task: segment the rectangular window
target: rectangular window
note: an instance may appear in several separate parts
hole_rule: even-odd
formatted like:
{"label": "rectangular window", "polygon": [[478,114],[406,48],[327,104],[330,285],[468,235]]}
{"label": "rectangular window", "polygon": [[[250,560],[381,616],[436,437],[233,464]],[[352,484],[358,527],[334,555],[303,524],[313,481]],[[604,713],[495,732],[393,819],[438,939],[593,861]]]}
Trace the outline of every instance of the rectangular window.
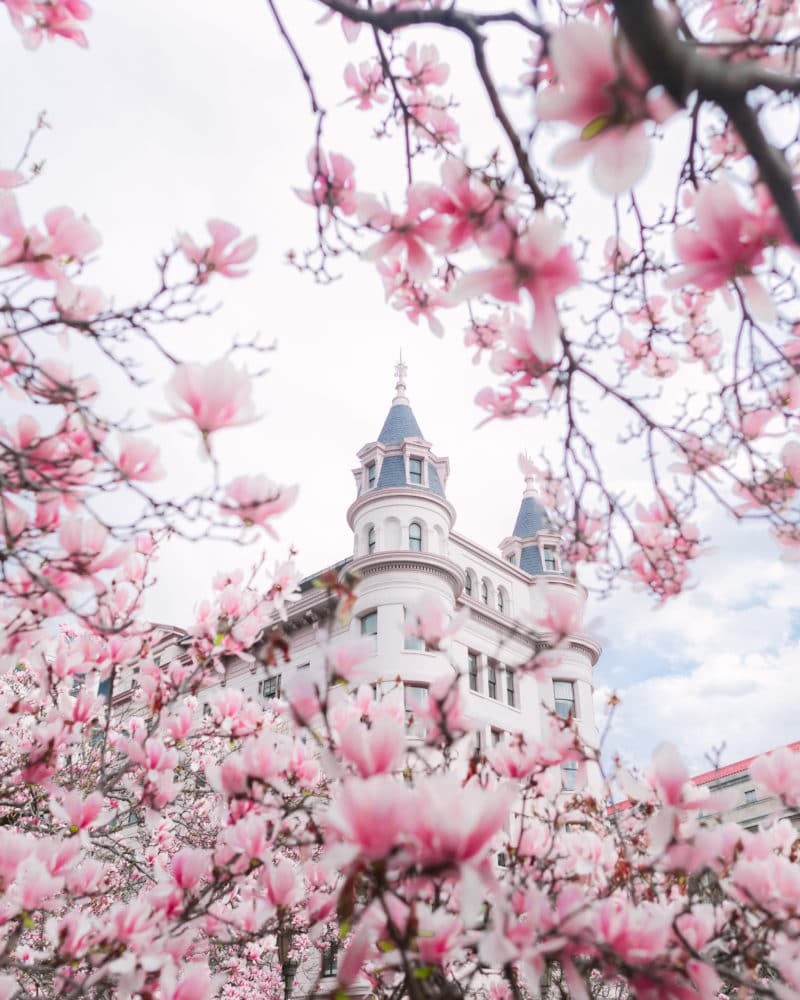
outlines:
{"label": "rectangular window", "polygon": [[507,668],[506,671],[506,696],[507,704],[511,707],[516,707],[516,700],[515,677],[513,672]]}
{"label": "rectangular window", "polygon": [[554,547],[550,546],[544,546],[544,568],[546,572],[556,572],[557,568],[556,557],[556,551]]}
{"label": "rectangular window", "polygon": [[280,698],[280,673],[263,679],[258,683],[258,692],[261,697],[268,700],[273,699]]}
{"label": "rectangular window", "polygon": [[475,755],[480,755],[483,750],[483,733],[481,729],[477,729],[474,735],[473,751]]}
{"label": "rectangular window", "polygon": [[378,627],[378,618],[377,611],[372,611],[362,616],[360,620],[361,624],[361,635],[377,635]]}
{"label": "rectangular window", "polygon": [[498,697],[497,686],[497,665],[495,661],[489,660],[487,667],[487,692],[490,698],[497,699]]}
{"label": "rectangular window", "polygon": [[492,746],[497,746],[501,742],[503,735],[503,731],[498,729],[492,728],[491,731],[491,738]]}
{"label": "rectangular window", "polygon": [[756,802],[756,789],[747,789],[745,792],[745,804],[752,804]]}
{"label": "rectangular window", "polygon": [[553,683],[555,706],[555,710],[557,715],[562,718],[569,718],[576,715],[575,695],[573,682],[554,680]]}
{"label": "rectangular window", "polygon": [[[405,634],[404,637],[404,649],[410,651],[425,651],[425,643],[422,638]],[[410,623],[407,608],[405,611],[405,619],[406,627],[408,627]]]}
{"label": "rectangular window", "polygon": [[469,686],[470,690],[478,692],[479,688],[479,677],[478,654],[469,650],[468,655],[468,666]]}
{"label": "rectangular window", "polygon": [[367,476],[368,488],[370,489],[374,487],[376,482],[376,465],[373,461],[367,465]]}
{"label": "rectangular window", "polygon": [[325,948],[322,956],[321,969],[321,977],[334,977],[337,973],[337,958],[338,946],[335,941]]}
{"label": "rectangular window", "polygon": [[573,791],[577,788],[578,765],[577,761],[569,761],[562,765],[561,769],[562,777],[562,789],[565,791]]}
{"label": "rectangular window", "polygon": [[497,857],[497,863],[499,867],[507,867],[507,856],[505,852],[498,852]]}
{"label": "rectangular window", "polygon": [[423,481],[423,459],[416,457],[411,457],[409,460],[409,483],[414,484],[421,485]]}
{"label": "rectangular window", "polygon": [[405,683],[404,688],[404,702],[406,725],[410,735],[424,738],[425,732],[424,716],[422,711],[427,703],[429,689],[425,686]]}

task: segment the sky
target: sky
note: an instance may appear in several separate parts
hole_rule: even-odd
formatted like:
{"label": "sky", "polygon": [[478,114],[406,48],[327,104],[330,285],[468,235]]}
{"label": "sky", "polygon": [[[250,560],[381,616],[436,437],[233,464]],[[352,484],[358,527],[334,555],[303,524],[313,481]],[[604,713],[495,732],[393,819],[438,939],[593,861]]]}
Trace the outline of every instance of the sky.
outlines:
{"label": "sky", "polygon": [[[352,472],[358,448],[376,436],[393,395],[393,366],[401,349],[408,366],[409,395],[418,421],[437,454],[450,457],[449,497],[457,510],[456,530],[491,548],[511,531],[523,488],[516,458],[523,449],[536,454],[548,429],[534,419],[484,425],[472,400],[489,378],[464,349],[462,323],[453,320],[440,340],[385,305],[382,288],[371,266],[352,260],[335,263],[342,279],[322,288],[287,265],[286,251],[310,243],[314,219],[292,192],[306,183],[305,159],[314,134],[307,96],[262,0],[223,4],[207,0],[119,0],[95,4],[87,52],[61,42],[29,53],[6,31],[0,75],[0,167],[13,164],[39,112],[46,110],[50,127],[36,142],[33,159],[45,161],[40,178],[20,196],[26,220],[33,221],[50,206],[66,204],[87,215],[104,236],[103,248],[88,277],[123,303],[147,293],[154,279],[153,258],[183,230],[200,239],[206,218],[226,218],[259,237],[259,252],[247,278],[209,287],[210,301],[224,303],[218,312],[167,334],[171,348],[185,360],[219,358],[233,335],[276,342],[256,401],[263,418],[251,428],[221,433],[227,470],[301,485],[298,503],[278,524],[281,540],[269,550],[273,560],[295,546],[301,571],[309,573],[348,554],[351,542],[344,514],[354,495]],[[678,743],[693,771],[763,751],[797,739],[797,679],[800,626],[796,609],[797,567],[780,561],[766,531],[708,515],[716,546],[697,566],[691,590],[661,609],[626,585],[605,601],[591,600],[587,616],[605,651],[596,671],[598,711],[613,690],[622,698],[607,738],[606,752],[642,766],[663,739]],[[282,4],[336,122],[331,132],[356,163],[378,164],[390,184],[395,162],[368,140],[353,108],[343,108],[342,67],[349,54],[335,26],[314,27],[320,7],[311,0]],[[160,559],[159,582],[149,605],[153,619],[186,623],[216,569],[251,562],[253,551],[175,548]],[[165,491],[203,476],[194,438],[169,427],[162,432],[170,473]],[[482,99],[464,84],[462,115],[477,136],[489,121]],[[163,408],[158,369],[135,405]],[[628,490],[638,488],[633,467]],[[606,428],[610,443],[619,428]]]}

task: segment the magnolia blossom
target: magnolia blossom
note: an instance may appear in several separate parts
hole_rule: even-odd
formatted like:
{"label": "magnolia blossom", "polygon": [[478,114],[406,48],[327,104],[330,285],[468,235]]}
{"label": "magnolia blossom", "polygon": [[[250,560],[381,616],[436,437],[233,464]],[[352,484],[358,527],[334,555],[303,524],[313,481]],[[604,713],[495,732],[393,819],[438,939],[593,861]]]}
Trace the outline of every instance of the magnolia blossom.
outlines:
{"label": "magnolia blossom", "polygon": [[256,419],[252,395],[252,385],[250,377],[246,372],[236,368],[225,358],[208,364],[188,363],[178,365],[166,388],[166,397],[175,410],[174,415],[159,417],[164,420],[188,420],[194,423],[204,436],[222,428],[250,423]]}
{"label": "magnolia blossom", "polygon": [[197,269],[196,281],[200,284],[206,283],[213,272],[229,278],[244,277],[248,272],[244,266],[254,255],[257,249],[257,238],[253,236],[240,240],[241,230],[231,223],[217,219],[212,219],[207,222],[207,227],[212,240],[209,246],[201,246],[194,242],[188,234],[184,233],[179,236],[179,246],[184,255]]}
{"label": "magnolia blossom", "polygon": [[295,502],[299,489],[298,485],[286,486],[275,483],[263,475],[239,476],[227,486],[225,497],[220,506],[224,512],[238,517],[247,524],[259,525],[264,528],[271,537],[277,539],[277,534],[269,521],[289,509]]}
{"label": "magnolia blossom", "polygon": [[694,200],[696,227],[676,227],[674,238],[675,250],[683,266],[665,283],[668,288],[678,288],[688,283],[706,292],[724,287],[735,279],[745,292],[749,306],[756,318],[767,321],[774,317],[774,307],[763,286],[753,274],[753,269],[763,262],[765,245],[774,240],[775,234],[769,218],[746,209],[741,203],[730,183],[724,179],[701,186]]}
{"label": "magnolia blossom", "polygon": [[355,188],[354,166],[348,158],[336,153],[325,153],[318,146],[310,151],[307,161],[308,168],[313,178],[310,192],[296,189],[295,192],[304,203],[326,208],[331,211],[338,209],[346,215],[354,214],[357,207]]}
{"label": "magnolia blossom", "polygon": [[610,194],[617,194],[630,188],[643,176],[649,160],[649,142],[643,124],[650,117],[663,122],[675,108],[666,100],[653,100],[648,97],[650,82],[624,43],[614,35],[611,24],[593,24],[584,20],[576,20],[558,28],[550,38],[549,51],[558,82],[543,89],[537,98],[537,113],[542,120],[566,121],[580,128],[579,136],[559,146],[555,161],[567,166],[589,155],[594,156],[592,174],[599,188]]}
{"label": "magnolia blossom", "polygon": [[406,636],[419,638],[424,641],[426,648],[439,649],[445,640],[457,634],[468,616],[468,609],[463,609],[457,613],[450,612],[442,599],[434,594],[424,594],[418,601],[408,606],[405,632]]}

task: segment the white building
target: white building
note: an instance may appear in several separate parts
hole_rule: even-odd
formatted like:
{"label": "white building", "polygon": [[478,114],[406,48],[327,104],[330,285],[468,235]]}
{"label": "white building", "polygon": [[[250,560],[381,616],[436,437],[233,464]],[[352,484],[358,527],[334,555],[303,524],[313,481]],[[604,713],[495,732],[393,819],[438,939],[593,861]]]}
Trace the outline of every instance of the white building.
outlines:
{"label": "white building", "polygon": [[[330,644],[347,635],[374,637],[375,653],[365,677],[380,696],[403,702],[414,740],[414,713],[437,677],[460,675],[470,720],[475,727],[473,750],[480,750],[520,732],[528,739],[539,738],[547,712],[574,717],[583,742],[595,747],[598,737],[593,708],[593,672],[601,648],[585,635],[571,635],[559,645],[559,666],[543,680],[516,668],[552,645],[553,636],[532,626],[535,606],[541,602],[542,588],[567,588],[582,603],[584,591],[561,567],[560,542],[529,479],[526,483],[513,531],[492,551],[454,531],[456,510],[446,495],[449,461],[436,455],[420,429],[406,395],[405,364],[396,366],[396,393],[376,440],[366,443],[357,453],[359,464],[353,470],[357,494],[346,515],[352,534],[352,554],[301,581],[299,600],[289,604],[284,630],[289,639],[291,660],[272,670],[232,658],[223,682],[264,703],[278,697],[293,672],[322,665],[326,653],[321,640],[323,630]],[[425,651],[421,640],[406,637],[406,611],[426,593],[438,595],[452,613],[466,609],[466,622],[446,653]],[[340,578],[358,578],[357,599],[349,620],[336,615],[329,591],[314,584],[323,572]],[[161,665],[183,654],[186,636],[182,630],[161,626],[152,653]],[[565,791],[580,786],[586,778],[575,763],[562,769]],[[136,677],[117,685],[112,699],[119,710],[131,696]]]}
{"label": "white building", "polygon": [[[245,670],[227,680],[264,699],[279,696],[282,685],[293,671],[322,664],[319,628],[324,625],[333,641],[342,634],[374,636],[375,654],[368,677],[383,697],[402,699],[410,717],[437,676],[461,673],[470,717],[476,725],[475,742],[483,748],[514,732],[536,739],[547,711],[574,715],[583,739],[594,746],[598,737],[593,710],[593,670],[600,654],[600,646],[584,635],[573,635],[564,643],[557,671],[544,682],[515,669],[538,651],[549,647],[551,636],[530,626],[538,588],[567,588],[586,598],[578,584],[562,571],[558,537],[528,480],[513,529],[494,552],[454,531],[456,511],[446,494],[449,461],[437,455],[419,427],[406,395],[404,364],[396,366],[396,394],[377,437],[357,451],[359,463],[353,470],[357,494],[346,515],[352,534],[352,554],[327,569],[359,578],[356,603],[348,623],[332,618],[329,593],[313,585],[322,571],[302,581],[300,600],[290,605],[286,630],[290,638],[291,662],[270,674],[254,678]],[[420,641],[405,636],[406,609],[416,603],[424,592],[441,597],[451,612],[467,609],[467,621],[446,655],[422,650]],[[573,765],[564,771],[567,789],[582,779]]]}

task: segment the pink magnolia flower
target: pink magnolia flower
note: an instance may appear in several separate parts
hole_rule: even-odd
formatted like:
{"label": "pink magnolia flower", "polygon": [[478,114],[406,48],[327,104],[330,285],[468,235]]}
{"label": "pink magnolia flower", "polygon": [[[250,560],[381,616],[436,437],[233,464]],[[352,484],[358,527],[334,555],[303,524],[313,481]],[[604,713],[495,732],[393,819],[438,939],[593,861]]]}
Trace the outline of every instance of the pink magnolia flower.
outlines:
{"label": "pink magnolia flower", "polygon": [[340,734],[340,749],[343,759],[354,766],[363,779],[372,775],[391,773],[399,768],[405,749],[405,731],[404,722],[385,714],[373,722],[369,727],[360,719],[354,719],[346,725]]}
{"label": "pink magnolia flower", "polygon": [[344,82],[355,94],[349,99],[357,102],[357,107],[362,110],[369,110],[373,103],[384,103],[388,98],[384,88],[383,71],[380,64],[377,60],[373,62],[365,61],[360,63],[358,67],[351,63],[346,66],[344,73]]}
{"label": "pink magnolia flower", "polygon": [[253,236],[240,240],[241,231],[237,226],[222,220],[212,219],[207,222],[207,227],[212,239],[211,245],[201,246],[195,243],[188,234],[181,234],[179,238],[179,247],[189,262],[197,267],[196,283],[201,284],[206,283],[213,272],[229,278],[243,277],[249,272],[243,267],[254,255],[257,248],[257,238]]}
{"label": "pink magnolia flower", "polygon": [[177,886],[185,891],[194,889],[211,873],[211,858],[209,852],[203,849],[184,847],[173,857],[170,866],[171,875]]}
{"label": "pink magnolia flower", "polygon": [[800,771],[797,748],[784,747],[758,758],[750,766],[750,773],[753,780],[764,787],[766,791],[781,798],[788,803],[793,805],[800,804]]}
{"label": "pink magnolia flower", "polygon": [[98,792],[91,793],[84,799],[79,790],[65,791],[58,800],[51,797],[50,808],[53,815],[62,820],[69,826],[71,833],[78,833],[91,827],[100,816],[103,808],[103,795]]}
{"label": "pink magnolia flower", "polygon": [[674,239],[675,250],[683,266],[667,280],[666,287],[675,289],[690,283],[704,292],[726,287],[728,282],[736,280],[740,283],[754,316],[769,321],[775,313],[768,293],[753,275],[753,269],[762,263],[764,247],[772,238],[763,218],[742,205],[730,183],[724,179],[701,186],[695,198],[696,228],[676,227]]}
{"label": "pink magnolia flower", "polygon": [[225,498],[219,506],[224,512],[241,518],[246,524],[259,525],[264,528],[271,537],[277,539],[277,534],[268,520],[285,512],[294,504],[299,489],[298,485],[286,486],[275,483],[263,475],[237,477],[226,488]]}
{"label": "pink magnolia flower", "polygon": [[343,640],[328,652],[327,659],[327,666],[332,680],[342,679],[350,683],[358,683],[365,672],[361,668],[375,655],[375,644],[370,637]]}
{"label": "pink magnolia flower", "polygon": [[550,631],[559,637],[581,632],[585,599],[574,587],[545,585],[537,588],[534,597],[533,621],[537,627]]}
{"label": "pink magnolia flower", "polygon": [[510,809],[517,793],[512,785],[501,785],[489,793],[473,781],[465,786],[457,774],[449,773],[428,777],[414,792],[414,802],[409,819],[412,824],[416,854],[422,864],[433,866],[474,861],[488,846],[490,842],[507,821]]}
{"label": "pink magnolia flower", "polygon": [[85,323],[94,319],[107,308],[107,298],[101,289],[95,286],[80,286],[59,275],[57,279],[57,293],[55,301],[55,306],[63,319],[77,323]]}
{"label": "pink magnolia flower", "polygon": [[577,284],[580,279],[578,268],[569,247],[563,244],[563,225],[559,220],[545,216],[544,212],[537,212],[532,222],[522,233],[516,234],[503,222],[497,224],[481,242],[481,248],[497,262],[489,268],[468,274],[458,281],[454,289],[454,297],[464,299],[487,293],[504,302],[519,302],[521,290],[527,291],[532,299],[535,311],[534,320],[547,346],[551,347],[558,338],[560,327],[555,298]]}
{"label": "pink magnolia flower", "polygon": [[386,857],[407,840],[409,827],[415,807],[410,790],[400,781],[388,775],[376,775],[365,780],[345,778],[340,785],[325,818],[325,824],[338,840],[351,847],[354,853],[367,861],[375,861]]}
{"label": "pink magnolia flower", "polygon": [[442,599],[435,594],[427,593],[408,607],[407,623],[404,634],[410,637],[421,638],[428,649],[440,649],[443,641],[457,634],[468,616],[467,608],[455,614],[450,612]]}
{"label": "pink magnolia flower", "polygon": [[357,207],[355,188],[354,167],[351,161],[342,155],[335,153],[326,154],[318,146],[310,151],[307,161],[308,168],[313,178],[310,192],[294,189],[299,198],[307,204],[326,208],[332,212],[336,207],[347,215],[353,214]]}
{"label": "pink magnolia flower", "polygon": [[117,461],[117,467],[125,478],[131,481],[153,481],[163,478],[165,471],[160,462],[160,451],[157,445],[146,439],[125,434],[120,436],[120,449]]}
{"label": "pink magnolia flower", "polygon": [[208,965],[204,963],[191,963],[183,967],[179,979],[172,963],[161,973],[160,982],[161,989],[160,994],[162,1000],[208,1000],[217,993],[220,978],[211,975]]}
{"label": "pink magnolia flower", "polygon": [[429,86],[445,84],[449,76],[449,68],[446,64],[439,61],[438,49],[432,44],[423,44],[418,48],[415,41],[409,45],[404,56],[408,77],[402,77],[400,82],[409,89],[423,91]]}
{"label": "pink magnolia flower", "polygon": [[221,428],[251,423],[256,419],[252,397],[251,377],[224,358],[206,365],[198,363],[186,363],[178,365],[167,385],[166,394],[175,411],[175,415],[159,417],[164,420],[191,420],[205,436]]}
{"label": "pink magnolia flower", "polygon": [[428,246],[439,248],[446,236],[447,228],[446,220],[432,210],[432,198],[433,186],[426,184],[413,184],[407,189],[407,209],[402,215],[394,214],[374,196],[364,194],[358,197],[358,213],[359,221],[370,228],[384,232],[380,239],[362,254],[365,259],[375,261],[385,257],[401,256],[409,275],[414,282],[422,282],[432,273],[433,265],[428,252]]}
{"label": "pink magnolia flower", "polygon": [[650,81],[624,43],[615,35],[611,24],[599,24],[577,19],[555,30],[550,40],[550,54],[559,83],[545,87],[537,98],[537,111],[541,120],[566,121],[580,128],[579,136],[560,145],[554,161],[563,165],[569,165],[593,154],[592,175],[599,188],[612,195],[630,189],[644,175],[649,159],[649,143],[643,123],[650,118],[664,122],[674,109],[669,102],[648,100]]}
{"label": "pink magnolia flower", "polygon": [[450,218],[451,222],[444,248],[445,252],[453,252],[475,237],[478,229],[499,215],[502,203],[499,195],[470,173],[463,161],[454,158],[444,161],[441,172],[442,185],[431,193],[432,201],[437,211]]}

